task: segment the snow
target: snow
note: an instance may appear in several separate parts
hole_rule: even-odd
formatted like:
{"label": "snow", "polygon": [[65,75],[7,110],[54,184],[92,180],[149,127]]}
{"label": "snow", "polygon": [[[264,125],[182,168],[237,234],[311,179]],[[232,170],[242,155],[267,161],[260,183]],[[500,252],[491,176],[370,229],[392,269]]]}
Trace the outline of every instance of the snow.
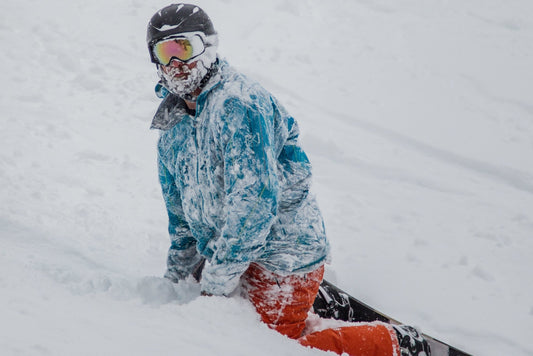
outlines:
{"label": "snow", "polygon": [[[392,316],[476,355],[532,355],[533,305],[533,147],[533,4],[526,0],[425,1],[421,0],[301,1],[206,0],[196,2],[211,16],[220,36],[220,53],[234,65],[269,88],[299,121],[303,144],[314,166],[314,188],[325,219],[333,256],[326,278]],[[145,355],[149,354],[240,355],[324,355],[321,351],[306,349],[263,326],[249,304],[240,298],[198,297],[198,288],[192,281],[175,286],[162,279],[168,245],[165,210],[158,185],[155,160],[157,132],[147,130],[159,101],[152,91],[157,79],[144,42],[147,21],[168,2],[131,0],[102,1],[2,1],[0,8],[1,129],[0,154],[0,348],[1,355]]]}

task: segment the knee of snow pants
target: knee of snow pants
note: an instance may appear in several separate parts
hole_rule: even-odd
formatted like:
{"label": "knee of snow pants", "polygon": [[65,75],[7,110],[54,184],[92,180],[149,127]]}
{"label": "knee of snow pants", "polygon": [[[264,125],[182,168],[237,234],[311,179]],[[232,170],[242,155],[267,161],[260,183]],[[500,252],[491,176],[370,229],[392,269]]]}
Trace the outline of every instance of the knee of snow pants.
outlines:
{"label": "knee of snow pants", "polygon": [[252,263],[244,275],[243,286],[247,294],[249,299],[255,307],[263,322],[273,329],[291,338],[296,339],[300,337],[306,325],[307,314],[312,306],[316,296],[323,277],[324,270],[323,266],[312,272],[301,275],[296,274],[287,276],[278,275],[267,270],[257,264]]}
{"label": "knee of snow pants", "polygon": [[308,313],[311,309],[324,274],[323,266],[312,272],[305,274],[296,274],[285,276],[278,275],[265,269],[257,264],[253,263],[244,274],[242,284],[245,291],[263,321],[271,328],[291,338],[296,339],[303,345],[337,353],[361,356],[394,356],[399,355],[399,347],[395,331],[391,326],[381,323],[356,323],[343,327],[319,331],[306,335],[302,335],[306,326],[306,321]]}

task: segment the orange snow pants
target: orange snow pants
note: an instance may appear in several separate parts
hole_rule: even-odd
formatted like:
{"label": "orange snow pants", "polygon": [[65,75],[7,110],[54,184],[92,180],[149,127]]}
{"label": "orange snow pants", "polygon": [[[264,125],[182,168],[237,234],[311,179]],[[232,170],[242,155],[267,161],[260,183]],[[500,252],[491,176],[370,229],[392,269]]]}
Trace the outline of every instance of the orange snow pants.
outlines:
{"label": "orange snow pants", "polygon": [[347,353],[352,356],[399,356],[399,346],[395,332],[392,327],[382,323],[352,323],[345,326],[305,334],[306,320],[316,296],[325,271],[323,266],[312,272],[302,275],[295,274],[287,276],[278,275],[267,270],[257,264],[253,263],[243,276],[243,281],[242,285],[250,300],[265,323],[271,328],[289,337],[297,340],[300,344],[339,354]]}

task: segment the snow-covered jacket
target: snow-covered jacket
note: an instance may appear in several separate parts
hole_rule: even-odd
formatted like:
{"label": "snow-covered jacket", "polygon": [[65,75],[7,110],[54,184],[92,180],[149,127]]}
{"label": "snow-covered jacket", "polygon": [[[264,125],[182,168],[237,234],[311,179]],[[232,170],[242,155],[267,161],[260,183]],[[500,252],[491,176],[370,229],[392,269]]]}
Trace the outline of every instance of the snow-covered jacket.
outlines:
{"label": "snow-covered jacket", "polygon": [[177,96],[168,94],[160,105],[151,126],[161,130],[158,146],[159,174],[162,190],[168,213],[171,244],[169,251],[166,277],[175,280],[186,278],[206,259],[207,263],[202,274],[202,290],[215,295],[230,294],[238,284],[240,276],[246,271],[251,262],[255,262],[276,273],[286,274],[312,271],[324,263],[329,251],[321,214],[314,198],[309,192],[311,180],[310,162],[298,142],[298,126],[275,98],[257,83],[234,70],[225,61],[221,61],[217,75],[213,76],[198,98],[195,115],[187,114],[185,102]]}

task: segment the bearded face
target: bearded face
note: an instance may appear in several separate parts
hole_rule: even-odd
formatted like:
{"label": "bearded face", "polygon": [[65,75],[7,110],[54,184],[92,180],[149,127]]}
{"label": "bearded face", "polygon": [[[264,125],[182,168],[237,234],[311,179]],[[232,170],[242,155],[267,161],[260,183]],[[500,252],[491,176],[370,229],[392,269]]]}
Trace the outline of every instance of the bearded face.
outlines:
{"label": "bearded face", "polygon": [[[180,34],[179,39],[186,38],[185,46],[177,47],[178,42],[163,41],[160,43],[169,43],[170,46],[163,47],[157,50],[151,49],[154,63],[157,63],[158,74],[164,87],[172,93],[181,97],[190,96],[194,97],[194,92],[202,85],[202,81],[209,73],[217,57],[218,37],[216,33],[208,36],[199,32]],[[179,56],[193,55],[190,60]],[[200,55],[195,55],[198,51]]]}
{"label": "bearded face", "polygon": [[179,96],[183,96],[187,94],[190,94],[198,88],[202,80],[209,70],[204,65],[202,61],[197,61],[187,64],[177,61],[172,61],[168,66],[158,65],[158,74],[162,81],[164,86],[172,93]]}

